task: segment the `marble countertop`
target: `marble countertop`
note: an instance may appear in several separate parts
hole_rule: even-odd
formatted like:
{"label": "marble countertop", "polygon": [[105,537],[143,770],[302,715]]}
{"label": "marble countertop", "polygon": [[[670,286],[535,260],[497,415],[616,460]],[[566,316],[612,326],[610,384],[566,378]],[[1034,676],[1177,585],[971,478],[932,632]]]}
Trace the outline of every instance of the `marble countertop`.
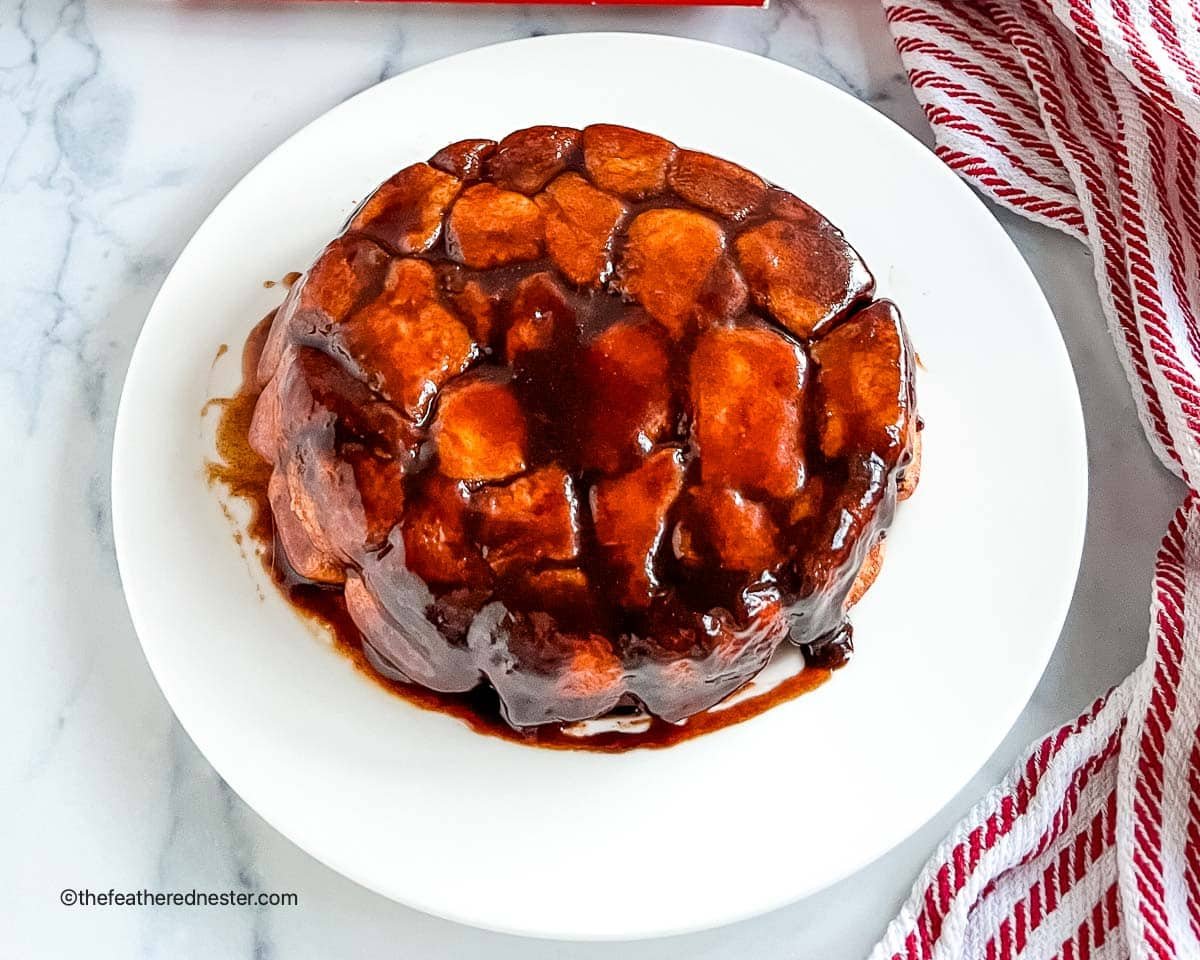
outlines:
{"label": "marble countertop", "polygon": [[[1146,446],[1096,298],[1088,255],[1075,241],[996,211],[1043,285],[1066,339],[1082,393],[1091,467],[1090,511],[1084,559],[1073,605],[1054,659],[1017,726],[973,781],[923,829],[877,862],[819,895],[766,916],[715,931],[637,944],[553,944],[490,934],[424,916],[368,892],[314,861],[266,825],[223,784],[179,727],[148,671],[126,612],[113,552],[109,507],[111,436],[122,380],[139,328],[170,265],[209,210],[252,165],[294,131],[344,98],[412,66],[473,46],[542,33],[596,29],[676,33],[751,50],[811,72],[863,98],[927,142],[929,136],[873,0],[773,0],[771,10],[210,4],[139,0],[0,0],[0,447],[8,461],[0,473],[0,578],[8,692],[0,702],[0,955],[17,957],[278,958],[376,957],[607,958],[858,958],[865,954],[899,904],[922,863],[955,820],[999,778],[1026,742],[1077,712],[1136,665],[1145,645],[1152,556],[1181,491]],[[58,902],[62,887],[296,891],[301,906],[273,908],[66,908]]]}

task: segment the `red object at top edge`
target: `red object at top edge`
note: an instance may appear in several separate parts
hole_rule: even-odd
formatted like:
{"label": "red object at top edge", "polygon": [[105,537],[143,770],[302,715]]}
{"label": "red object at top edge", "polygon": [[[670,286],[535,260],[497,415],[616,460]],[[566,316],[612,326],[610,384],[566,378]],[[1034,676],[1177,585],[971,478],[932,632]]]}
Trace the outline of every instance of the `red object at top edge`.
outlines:
{"label": "red object at top edge", "polygon": [[[468,2],[500,5],[507,4],[542,5],[637,6],[735,6],[765,8],[770,0],[323,0],[323,2],[389,3],[421,2],[450,3]],[[311,2],[311,0],[279,0],[279,2]]]}

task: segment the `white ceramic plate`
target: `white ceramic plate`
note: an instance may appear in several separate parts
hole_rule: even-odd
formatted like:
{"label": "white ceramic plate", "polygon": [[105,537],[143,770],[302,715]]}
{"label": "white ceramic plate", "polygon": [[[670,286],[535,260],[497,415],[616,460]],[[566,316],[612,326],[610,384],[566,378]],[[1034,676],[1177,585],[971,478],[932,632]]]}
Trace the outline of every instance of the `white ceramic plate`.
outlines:
{"label": "white ceramic plate", "polygon": [[[886,851],[937,811],[989,756],[1027,701],[1055,644],[1072,592],[1085,527],[1086,459],[1078,394],[1053,317],[1021,257],[980,201],[926,149],[872,109],[818,80],[771,61],[709,44],[653,36],[584,34],[494,45],[422,67],[366,91],[319,118],[264,159],[217,207],[180,256],[150,312],[129,369],[117,426],[113,471],[114,524],[121,571],[132,617],[157,680],[188,733],[222,776],[264,818],[319,860],[376,891],[439,916],[510,932],[568,938],[634,938],[710,927],[778,907],[827,885]],[[212,423],[198,416],[203,401],[237,386],[237,350],[253,323],[281,298],[261,282],[306,266],[378,180],[450,142],[547,122],[579,126],[598,120],[629,124],[741,163],[810,201],[842,227],[904,312],[923,364],[918,401],[928,424],[921,490],[899,511],[881,578],[854,612],[858,655],[852,665],[818,690],[741,725],[667,749],[608,755],[537,750],[475,734],[453,718],[416,709],[362,677],[293,613],[239,549],[201,467],[212,448]],[[231,356],[212,366],[220,343],[231,344]]]}

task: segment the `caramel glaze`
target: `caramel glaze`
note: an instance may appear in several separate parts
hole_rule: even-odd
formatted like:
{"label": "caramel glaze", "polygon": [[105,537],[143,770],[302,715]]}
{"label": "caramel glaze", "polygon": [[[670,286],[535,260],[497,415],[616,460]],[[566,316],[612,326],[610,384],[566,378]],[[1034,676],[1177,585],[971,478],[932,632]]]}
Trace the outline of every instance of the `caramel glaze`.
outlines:
{"label": "caramel glaze", "polygon": [[417,707],[454,716],[475,732],[524,745],[551,749],[617,753],[639,748],[662,749],[744,721],[821,686],[831,675],[831,670],[809,666],[762,693],[749,696],[725,708],[705,711],[679,723],[671,723],[652,716],[648,726],[635,732],[605,730],[578,736],[567,732],[567,724],[542,724],[534,727],[514,728],[505,721],[497,693],[490,685],[481,685],[464,694],[440,693],[417,685],[387,678],[375,668],[363,650],[360,633],[348,613],[342,593],[298,580],[289,581],[282,573],[276,579],[296,609],[330,630],[338,649],[351,660],[359,671]]}
{"label": "caramel glaze", "polygon": [[[259,548],[259,557],[269,575],[296,611],[328,631],[338,651],[349,659],[363,675],[417,707],[455,717],[477,733],[517,743],[550,749],[616,753],[637,749],[661,749],[742,722],[819,687],[832,675],[829,669],[809,666],[760,694],[744,697],[730,707],[702,712],[681,723],[670,723],[652,716],[648,725],[633,732],[609,730],[582,736],[566,733],[564,725],[546,724],[517,730],[506,722],[496,692],[486,684],[464,694],[441,693],[382,675],[364,653],[361,634],[349,615],[342,592],[307,581],[292,569],[277,541],[266,489],[272,469],[248,444],[248,427],[261,392],[257,387],[255,373],[262,348],[275,315],[273,310],[253,329],[244,346],[242,385],[232,397],[215,399],[204,407],[220,409],[215,440],[217,459],[206,464],[206,477],[249,505],[251,513],[247,531]],[[238,530],[234,535],[240,545],[243,536]]]}
{"label": "caramel glaze", "polygon": [[[916,422],[911,348],[895,305],[873,298],[875,280],[839,231],[801,201],[739,167],[638,131],[598,124],[581,131],[545,126],[517,132],[501,142],[464,141],[398,173],[371,195],[290,292],[266,335],[257,330],[243,396],[225,404],[222,429],[240,445],[226,482],[254,485],[263,540],[294,601],[335,626],[355,623],[365,659],[377,673],[474,703],[495,688],[503,720],[519,729],[584,719],[640,706],[669,722],[694,717],[742,687],[785,639],[803,647],[814,678],[845,663],[852,646],[845,614],[879,566],[880,548],[914,455]],[[274,466],[268,479],[244,462],[248,445]]]}

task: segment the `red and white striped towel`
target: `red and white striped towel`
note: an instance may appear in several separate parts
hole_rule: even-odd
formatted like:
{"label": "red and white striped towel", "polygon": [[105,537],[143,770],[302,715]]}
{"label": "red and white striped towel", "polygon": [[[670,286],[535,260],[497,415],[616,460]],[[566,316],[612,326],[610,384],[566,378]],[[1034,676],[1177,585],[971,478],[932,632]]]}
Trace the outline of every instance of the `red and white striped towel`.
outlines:
{"label": "red and white striped towel", "polygon": [[1156,560],[1147,659],[1136,672],[1079,719],[1046,737],[965,819],[930,860],[872,958],[1190,958],[1200,957],[1200,324],[1200,0],[883,0],[895,43],[935,134],[938,156],[982,191],[1019,213],[1077,236],[1091,247],[1106,318],[1153,449],[1190,490],[1166,533]]}

